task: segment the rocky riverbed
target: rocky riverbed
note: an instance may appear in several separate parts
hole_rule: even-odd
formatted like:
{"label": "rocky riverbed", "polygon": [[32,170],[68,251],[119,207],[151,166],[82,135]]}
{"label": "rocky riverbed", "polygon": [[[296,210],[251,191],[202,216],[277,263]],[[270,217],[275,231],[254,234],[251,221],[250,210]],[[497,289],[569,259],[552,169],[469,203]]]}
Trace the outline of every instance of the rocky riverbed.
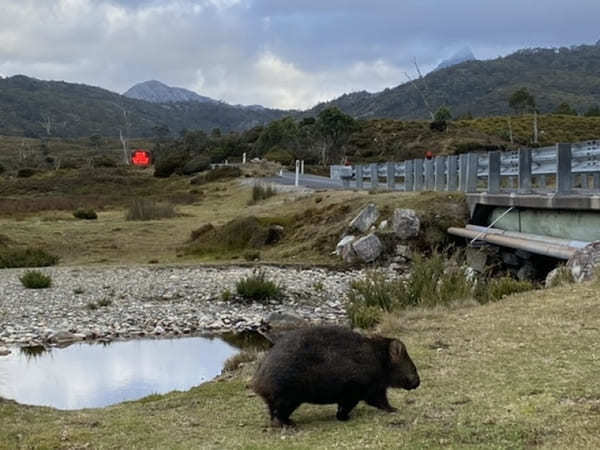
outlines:
{"label": "rocky riverbed", "polygon": [[255,330],[278,318],[292,316],[314,323],[336,323],[344,320],[344,294],[352,280],[363,275],[361,271],[337,272],[315,268],[306,270],[293,268],[265,267],[266,277],[283,287],[283,297],[263,304],[234,300],[224,301],[222,294],[226,289],[235,294],[235,285],[237,281],[252,274],[252,268],[240,267],[213,268],[194,266],[129,266],[125,267],[56,267],[40,269],[52,278],[52,287],[45,289],[25,289],[19,279],[25,269],[0,269],[0,351],[10,346],[53,345],[64,345],[77,341],[108,341],[152,336],[161,337]]}

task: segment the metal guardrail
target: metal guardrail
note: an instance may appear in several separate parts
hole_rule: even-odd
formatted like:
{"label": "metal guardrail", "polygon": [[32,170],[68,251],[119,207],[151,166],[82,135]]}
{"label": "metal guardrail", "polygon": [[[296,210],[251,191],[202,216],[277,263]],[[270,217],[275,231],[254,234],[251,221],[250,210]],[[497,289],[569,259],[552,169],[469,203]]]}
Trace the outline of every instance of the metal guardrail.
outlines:
{"label": "metal guardrail", "polygon": [[560,193],[569,193],[576,189],[600,191],[600,139],[570,144],[557,144],[551,147],[504,152],[472,153],[448,156],[439,156],[432,159],[418,159],[401,162],[376,163],[368,165],[344,166],[331,166],[330,177],[342,181],[345,187],[361,189],[366,188],[376,189],[384,187],[390,190],[419,191],[452,191],[497,193],[515,191],[521,193],[531,192],[535,189]]}

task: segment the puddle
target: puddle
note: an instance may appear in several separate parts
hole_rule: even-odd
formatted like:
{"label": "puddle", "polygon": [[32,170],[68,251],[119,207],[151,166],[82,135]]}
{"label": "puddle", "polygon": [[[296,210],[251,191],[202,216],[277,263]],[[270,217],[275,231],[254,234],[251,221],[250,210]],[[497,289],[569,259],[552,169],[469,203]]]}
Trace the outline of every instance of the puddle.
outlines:
{"label": "puddle", "polygon": [[55,407],[59,409],[76,409],[101,407],[129,400],[135,400],[151,394],[162,394],[175,390],[187,390],[220,374],[225,360],[238,352],[241,347],[261,347],[262,343],[254,342],[255,337],[246,336],[242,337],[227,336],[226,339],[197,337],[159,340],[148,339],[104,344],[75,344],[62,349],[56,348],[46,350],[42,347],[14,349],[10,355],[0,358],[0,396],[23,404]]}

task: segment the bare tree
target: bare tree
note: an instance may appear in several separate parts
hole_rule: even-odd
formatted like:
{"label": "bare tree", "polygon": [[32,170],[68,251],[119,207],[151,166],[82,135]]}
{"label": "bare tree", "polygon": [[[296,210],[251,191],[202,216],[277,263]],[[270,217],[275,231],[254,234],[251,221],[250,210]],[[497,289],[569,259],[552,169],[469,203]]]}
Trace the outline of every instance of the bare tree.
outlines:
{"label": "bare tree", "polygon": [[[417,85],[417,84],[410,76],[406,71],[405,74],[408,80],[417,91],[421,97],[430,115],[431,120],[434,120],[434,115],[433,110],[426,98],[425,94]],[[413,58],[413,62],[414,64],[420,81],[423,83],[425,91],[428,90],[426,82],[421,72],[417,62],[416,58]]]}
{"label": "bare tree", "polygon": [[128,137],[130,132],[131,124],[129,118],[128,111],[123,107],[116,103],[115,104],[121,111],[123,115],[123,124],[125,131],[125,136],[123,133],[123,129],[119,128],[119,136],[120,140],[123,150],[123,159],[125,164],[130,164],[130,158],[128,146]]}
{"label": "bare tree", "polygon": [[53,122],[51,114],[47,114],[41,113],[43,121],[39,122],[46,132],[46,136],[50,136],[52,132]]}

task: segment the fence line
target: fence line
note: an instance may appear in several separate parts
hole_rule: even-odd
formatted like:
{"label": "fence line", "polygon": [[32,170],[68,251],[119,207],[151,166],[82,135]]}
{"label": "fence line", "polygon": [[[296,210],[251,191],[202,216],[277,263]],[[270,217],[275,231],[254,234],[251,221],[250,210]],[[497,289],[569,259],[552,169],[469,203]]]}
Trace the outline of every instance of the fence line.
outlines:
{"label": "fence line", "polygon": [[365,189],[363,188],[377,189],[384,187],[390,190],[417,191],[459,191],[471,193],[485,191],[489,193],[514,192],[523,194],[539,191],[567,194],[576,189],[584,191],[600,191],[600,139],[576,143],[557,144],[551,147],[504,152],[496,151],[436,157],[432,159],[418,159],[398,162],[375,163],[367,165],[345,166],[331,166],[330,178],[341,180],[346,188]]}

